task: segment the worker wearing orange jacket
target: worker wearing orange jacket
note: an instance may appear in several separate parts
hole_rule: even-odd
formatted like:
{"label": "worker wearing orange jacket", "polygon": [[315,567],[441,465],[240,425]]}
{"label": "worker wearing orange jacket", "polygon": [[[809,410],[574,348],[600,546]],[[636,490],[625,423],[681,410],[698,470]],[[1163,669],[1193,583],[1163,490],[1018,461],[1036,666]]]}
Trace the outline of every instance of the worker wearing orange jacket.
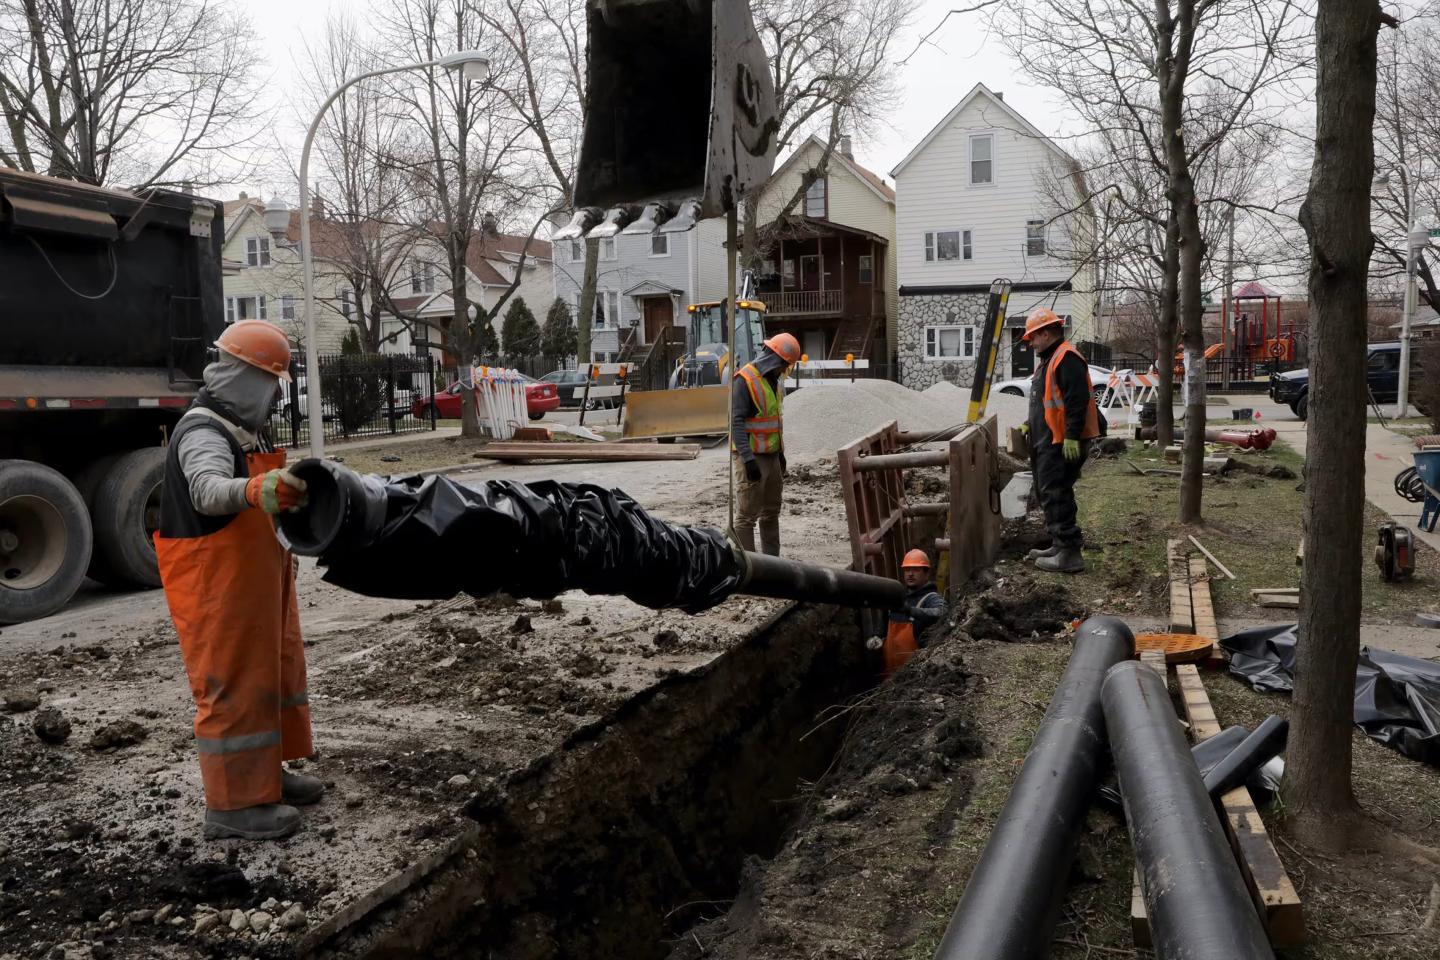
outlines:
{"label": "worker wearing orange jacket", "polygon": [[916,650],[925,645],[927,630],[946,616],[949,607],[936,590],[931,574],[931,561],[925,551],[917,548],[907,552],[901,564],[901,579],[909,591],[902,607],[890,612],[886,637],[881,645],[884,675],[889,676],[905,665]]}
{"label": "worker wearing orange jacket", "polygon": [[325,788],[318,779],[284,770],[283,762],[313,754],[303,651],[298,618],[293,557],[276,539],[271,515],[306,506],[305,483],[284,470],[285,452],[272,450],[262,433],[282,380],[289,380],[289,345],[282,331],[264,321],[246,320],[229,325],[216,343],[221,357],[205,368],[203,389],[174,429],[167,452],[159,530],[155,542],[163,586],[179,639],[196,708],[194,727],[207,808],[203,831],[206,838],[266,839],[288,835],[300,825],[297,805],[316,802]]}
{"label": "worker wearing orange jacket", "polygon": [[802,359],[799,341],[790,333],[780,333],[765,340],[759,357],[739,369],[731,382],[732,452],[743,474],[737,485],[735,531],[741,546],[748,551],[755,551],[755,531],[758,520],[761,550],[766,554],[779,555],[779,519],[783,498],[783,478],[787,467],[784,453],[782,412],[784,391],[782,381],[786,368]]}
{"label": "worker wearing orange jacket", "polygon": [[1101,422],[1090,379],[1089,366],[1078,350],[1064,339],[1064,320],[1051,310],[1040,306],[1028,315],[1023,339],[1032,345],[1037,362],[1029,390],[1029,418],[1025,426],[1031,449],[1032,471],[1052,540],[1050,548],[1031,551],[1030,558],[1038,569],[1068,573],[1080,572],[1084,566],[1081,550],[1083,537],[1077,522],[1077,506],[1074,489],[1089,450],[1090,441],[1102,435]]}

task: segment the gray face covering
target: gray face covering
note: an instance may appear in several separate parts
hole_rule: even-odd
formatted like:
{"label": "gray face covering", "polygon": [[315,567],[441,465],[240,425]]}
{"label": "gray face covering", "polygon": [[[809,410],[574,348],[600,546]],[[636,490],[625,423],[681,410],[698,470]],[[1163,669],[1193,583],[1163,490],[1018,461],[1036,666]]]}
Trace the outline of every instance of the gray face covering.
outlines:
{"label": "gray face covering", "polygon": [[278,378],[274,375],[223,353],[220,359],[206,367],[202,376],[209,395],[241,419],[241,425],[254,432],[265,424],[277,394]]}

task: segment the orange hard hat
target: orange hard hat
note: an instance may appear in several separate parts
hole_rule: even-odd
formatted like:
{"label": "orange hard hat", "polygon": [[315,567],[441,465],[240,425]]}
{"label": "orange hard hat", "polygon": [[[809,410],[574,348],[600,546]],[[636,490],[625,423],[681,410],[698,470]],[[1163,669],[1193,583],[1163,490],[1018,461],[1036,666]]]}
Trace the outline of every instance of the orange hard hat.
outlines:
{"label": "orange hard hat", "polygon": [[1036,331],[1052,325],[1064,325],[1064,320],[1052,310],[1046,307],[1038,307],[1029,313],[1026,320],[1023,337],[1023,341],[1029,341]]}
{"label": "orange hard hat", "polygon": [[292,380],[289,368],[291,354],[288,339],[279,328],[263,320],[241,320],[233,323],[224,330],[215,345],[220,350],[285,381]]}
{"label": "orange hard hat", "polygon": [[903,559],[901,566],[902,570],[912,568],[923,568],[927,569],[931,568],[931,562],[927,554],[923,549],[916,548],[909,550]]}
{"label": "orange hard hat", "polygon": [[779,333],[763,341],[765,346],[785,360],[787,364],[794,364],[801,359],[802,353],[799,341],[790,333]]}

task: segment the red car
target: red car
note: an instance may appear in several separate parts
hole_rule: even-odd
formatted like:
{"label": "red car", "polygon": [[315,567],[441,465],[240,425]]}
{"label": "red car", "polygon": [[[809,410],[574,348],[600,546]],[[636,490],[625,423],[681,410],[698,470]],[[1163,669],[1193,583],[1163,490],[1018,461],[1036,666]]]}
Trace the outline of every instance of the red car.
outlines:
{"label": "red car", "polygon": [[[415,399],[411,407],[411,414],[418,419],[426,419],[429,415],[429,407],[434,406],[437,419],[460,419],[462,410],[461,383],[455,382],[450,385],[444,393],[428,395]],[[554,384],[540,382],[526,376],[527,411],[531,420],[540,420],[547,413],[557,409],[560,405],[559,394]]]}

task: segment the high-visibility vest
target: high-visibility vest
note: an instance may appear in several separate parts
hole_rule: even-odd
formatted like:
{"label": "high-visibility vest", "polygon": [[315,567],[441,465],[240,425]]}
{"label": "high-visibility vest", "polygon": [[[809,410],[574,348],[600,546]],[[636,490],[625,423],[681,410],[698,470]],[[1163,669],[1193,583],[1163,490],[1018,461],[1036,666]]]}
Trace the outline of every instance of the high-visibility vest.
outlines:
{"label": "high-visibility vest", "polygon": [[[1043,414],[1054,444],[1061,444],[1066,438],[1065,432],[1066,414],[1064,400],[1056,381],[1056,371],[1063,358],[1068,354],[1073,354],[1083,360],[1083,356],[1070,342],[1062,340],[1055,349],[1046,366],[1043,397]],[[1087,389],[1085,426],[1079,440],[1093,439],[1100,436],[1098,413],[1092,390]]]}
{"label": "high-visibility vest", "polygon": [[782,432],[782,394],[750,363],[741,368],[737,373],[747,387],[756,413],[744,420],[744,428],[752,451],[756,453],[778,453],[783,449]]}

